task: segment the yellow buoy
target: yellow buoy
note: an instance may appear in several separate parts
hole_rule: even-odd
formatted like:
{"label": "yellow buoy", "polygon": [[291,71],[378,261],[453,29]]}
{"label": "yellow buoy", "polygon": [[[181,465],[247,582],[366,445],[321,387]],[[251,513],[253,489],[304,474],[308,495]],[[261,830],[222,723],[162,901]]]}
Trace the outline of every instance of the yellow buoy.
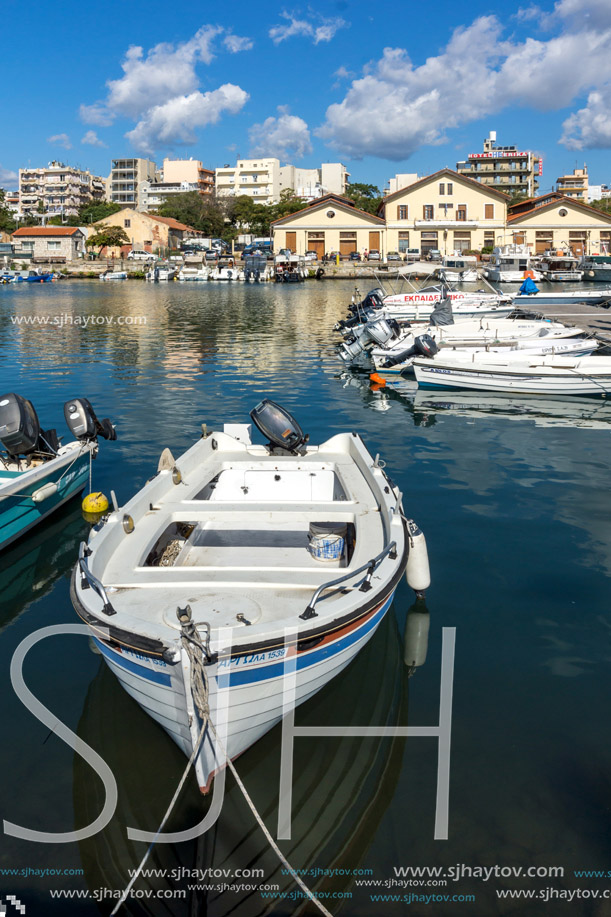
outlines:
{"label": "yellow buoy", "polygon": [[100,492],[95,492],[87,495],[82,502],[82,510],[87,513],[97,514],[106,512],[109,507],[109,502],[106,496]]}

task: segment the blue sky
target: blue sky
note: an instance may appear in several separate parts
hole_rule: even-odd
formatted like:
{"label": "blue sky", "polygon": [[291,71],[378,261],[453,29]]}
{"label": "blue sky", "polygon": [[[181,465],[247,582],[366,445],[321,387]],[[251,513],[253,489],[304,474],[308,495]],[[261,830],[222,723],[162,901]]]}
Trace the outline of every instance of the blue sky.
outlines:
{"label": "blue sky", "polygon": [[164,156],[197,157],[210,169],[249,155],[271,155],[309,169],[325,161],[344,161],[353,180],[384,186],[397,171],[427,174],[480,150],[489,130],[496,130],[499,145],[515,144],[543,155],[542,191],[549,189],[559,175],[587,163],[592,183],[611,182],[611,0],[567,0],[494,6],[475,0],[469,4],[343,0],[295,5],[291,3],[172,4],[155,0],[99,4],[30,2],[25,9],[17,0],[3,0],[3,127],[0,142],[0,186],[13,187],[19,166],[40,166],[55,158],[107,176],[112,157],[141,155],[162,163]]}

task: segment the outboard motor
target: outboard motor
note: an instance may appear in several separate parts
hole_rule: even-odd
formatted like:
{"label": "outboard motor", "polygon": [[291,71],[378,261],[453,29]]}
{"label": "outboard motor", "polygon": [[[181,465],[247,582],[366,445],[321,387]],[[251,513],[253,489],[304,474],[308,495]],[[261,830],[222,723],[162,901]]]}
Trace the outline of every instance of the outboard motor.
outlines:
{"label": "outboard motor", "polygon": [[40,425],[35,409],[30,401],[15,393],[9,393],[0,397],[0,440],[10,457],[14,458],[21,454],[25,455],[36,450],[38,444],[40,432]]}
{"label": "outboard motor", "polygon": [[404,362],[412,357],[419,356],[432,357],[440,350],[435,341],[429,334],[424,334],[415,338],[414,343],[411,347],[400,353],[392,357],[387,358],[382,364],[382,368],[388,368]]}
{"label": "outboard motor", "polygon": [[66,422],[71,432],[78,440],[87,441],[95,441],[99,435],[108,440],[116,440],[116,431],[114,426],[108,418],[99,421],[88,399],[84,398],[78,398],[64,403],[64,414]]}
{"label": "outboard motor", "polygon": [[[339,355],[344,362],[349,362],[365,350],[372,344],[382,345],[386,343],[394,337],[396,333],[395,328],[391,326],[390,322],[384,319],[378,319],[369,322],[357,333],[351,341],[347,341],[342,344],[339,351]],[[398,332],[398,325],[394,321],[394,325]]]}
{"label": "outboard motor", "polygon": [[270,451],[279,454],[287,453],[292,454],[298,454],[309,438],[289,412],[276,403],[268,399],[263,399],[250,413],[250,417],[261,433],[268,438]]}

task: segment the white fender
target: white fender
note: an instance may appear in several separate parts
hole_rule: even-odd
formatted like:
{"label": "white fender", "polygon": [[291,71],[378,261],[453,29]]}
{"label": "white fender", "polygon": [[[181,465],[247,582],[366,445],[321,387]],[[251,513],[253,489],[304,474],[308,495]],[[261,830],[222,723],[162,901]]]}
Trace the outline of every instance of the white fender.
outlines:
{"label": "white fender", "polygon": [[417,593],[422,593],[430,586],[430,571],[425,536],[413,520],[406,520],[408,532],[409,550],[406,568],[406,579],[409,586]]}
{"label": "white fender", "polygon": [[50,482],[35,490],[32,494],[32,500],[36,503],[42,502],[58,492],[58,483]]}

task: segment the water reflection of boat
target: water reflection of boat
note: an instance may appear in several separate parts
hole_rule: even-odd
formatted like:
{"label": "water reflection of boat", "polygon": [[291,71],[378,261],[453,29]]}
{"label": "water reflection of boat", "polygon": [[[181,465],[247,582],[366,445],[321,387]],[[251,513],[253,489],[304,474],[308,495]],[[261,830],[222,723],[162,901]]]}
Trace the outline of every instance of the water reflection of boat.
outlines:
{"label": "water reflection of boat", "polygon": [[[469,391],[437,393],[419,390],[414,393],[412,389],[407,396],[412,402],[415,410],[431,413],[448,413],[460,416],[482,419],[489,415],[517,420],[532,420],[536,426],[555,427],[576,427],[592,429],[609,429],[611,425],[611,402],[584,398],[561,399],[553,396],[539,397],[532,395],[509,396],[501,393],[486,393]],[[395,386],[394,392],[401,395],[401,391]]]}
{"label": "water reflection of boat", "polygon": [[88,527],[83,519],[80,506],[72,506],[61,509],[49,520],[40,525],[26,540],[13,545],[2,553],[0,561],[0,593],[2,597],[2,610],[0,614],[0,631],[9,624],[33,602],[40,599],[50,591],[57,580],[71,569],[79,545]]}
{"label": "water reflection of boat", "polygon": [[[324,738],[296,738],[291,839],[277,842],[294,869],[359,868],[396,790],[403,754],[404,738]],[[88,692],[78,729],[78,735],[93,747],[110,766],[118,782],[118,809],[105,830],[81,843],[81,856],[88,888],[123,889],[144,854],[145,846],[127,839],[126,826],[155,831],[184,766],[179,750],[122,690],[106,666],[101,666]],[[222,811],[213,828],[193,842],[154,845],[147,868],[160,871],[155,878],[141,876],[134,889],[185,889],[187,897],[139,901],[129,897],[121,913],[151,917],[195,917],[251,917],[256,914],[301,914],[300,901],[262,899],[258,885],[279,885],[278,895],[296,888],[270,848],[229,774]],[[389,615],[353,664],[302,708],[297,715],[297,726],[406,726],[409,671],[403,664],[401,643],[394,615]],[[281,730],[278,726],[263,743],[253,746],[239,761],[240,774],[274,838],[277,831]],[[101,812],[105,792],[81,757],[75,756],[74,803],[77,823],[88,824]],[[199,879],[209,890],[186,891],[193,878],[179,878],[177,870],[234,869],[263,869],[264,879],[242,880],[240,891],[221,890],[232,879]],[[192,780],[166,830],[178,830],[199,823],[208,804]],[[305,879],[315,892],[342,892],[353,884],[351,875],[321,876]],[[408,654],[411,662],[421,663],[427,650],[421,645]]]}

